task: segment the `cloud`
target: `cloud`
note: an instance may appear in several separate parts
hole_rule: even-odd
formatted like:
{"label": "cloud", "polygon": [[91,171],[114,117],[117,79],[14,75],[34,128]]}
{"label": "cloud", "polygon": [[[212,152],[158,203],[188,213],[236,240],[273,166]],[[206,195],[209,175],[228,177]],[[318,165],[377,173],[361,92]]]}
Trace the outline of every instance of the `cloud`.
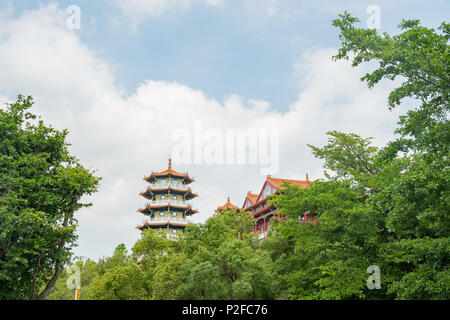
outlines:
{"label": "cloud", "polygon": [[153,18],[161,15],[171,10],[185,10],[191,7],[192,4],[196,2],[202,4],[214,7],[221,6],[225,0],[114,0],[115,5],[120,9],[124,16],[126,21],[131,24],[132,32],[137,33],[139,26],[144,20]]}
{"label": "cloud", "polygon": [[[307,171],[312,180],[321,176],[321,162],[313,158],[306,144],[322,144],[326,142],[325,131],[340,130],[378,137],[376,142],[380,144],[390,139],[396,116],[385,108],[389,86],[383,85],[369,90],[359,79],[366,69],[352,69],[348,62],[332,62],[330,58],[337,50],[333,48],[317,49],[301,55],[293,68],[299,80],[299,93],[297,101],[293,102],[288,112],[282,113],[272,109],[269,102],[256,98],[246,101],[232,93],[222,101],[210,98],[201,91],[177,82],[148,80],[138,86],[133,94],[125,98],[110,65],[82,42],[75,33],[66,28],[64,11],[53,4],[34,11],[27,11],[17,18],[2,19],[0,24],[0,99],[12,100],[17,93],[32,94],[37,102],[34,111],[42,115],[46,121],[58,128],[69,128],[72,153],[86,166],[98,170],[97,174],[103,177],[99,192],[88,198],[95,205],[79,212],[79,246],[76,250],[77,254],[95,258],[110,254],[118,243],[124,242],[129,248],[139,236],[139,231],[133,228],[145,218],[135,210],[145,205],[145,199],[137,195],[147,187],[142,178],[150,172],[167,169],[167,160],[175,143],[171,138],[173,130],[182,129],[192,133],[195,124],[200,122],[205,130],[213,128],[222,132],[228,129],[278,129],[280,134],[280,166],[279,177],[303,179]],[[176,170],[189,172],[196,180],[192,187],[200,196],[192,204],[201,211],[192,220],[199,222],[212,215],[215,208],[225,202],[228,195],[236,205],[241,205],[248,190],[258,192],[265,178],[257,165],[226,165],[186,164],[173,163]]]}
{"label": "cloud", "polygon": [[191,5],[191,0],[115,0],[116,3],[123,12],[127,15],[131,17],[141,19],[144,17],[149,17],[156,16],[160,15],[166,11],[173,8],[183,9]]}
{"label": "cloud", "polygon": [[7,98],[9,97],[3,96],[0,94],[0,109],[3,109],[6,103],[12,103],[13,101],[9,99]]}

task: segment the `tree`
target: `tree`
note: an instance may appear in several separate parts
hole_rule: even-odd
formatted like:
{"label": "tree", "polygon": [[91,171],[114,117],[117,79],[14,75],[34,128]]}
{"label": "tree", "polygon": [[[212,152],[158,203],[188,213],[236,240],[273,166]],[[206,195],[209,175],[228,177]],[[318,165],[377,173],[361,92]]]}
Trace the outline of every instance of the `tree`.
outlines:
{"label": "tree", "polygon": [[372,61],[378,62],[378,68],[362,77],[371,88],[383,79],[393,80],[400,76],[404,82],[390,93],[388,101],[389,108],[395,108],[406,98],[417,99],[419,106],[407,112],[407,114],[400,117],[399,126],[396,131],[403,137],[395,143],[396,150],[407,151],[411,149],[415,151],[425,151],[435,155],[439,152],[448,157],[449,129],[448,115],[449,109],[450,71],[449,54],[450,24],[443,22],[438,29],[440,33],[434,29],[421,26],[419,20],[403,20],[399,26],[403,32],[392,37],[386,33],[379,35],[375,29],[366,29],[354,27],[359,20],[346,12],[332,22],[340,31],[341,47],[334,59],[352,59],[352,65],[357,66],[363,62]]}
{"label": "tree", "polygon": [[145,288],[143,274],[137,264],[131,262],[122,266],[118,266],[111,269],[101,276],[95,278],[86,291],[85,295],[86,299],[105,300],[131,300],[148,299]]}
{"label": "tree", "polygon": [[[417,99],[418,105],[400,117],[396,131],[401,137],[382,148],[373,147],[370,141],[355,134],[330,131],[328,144],[322,147],[310,146],[315,156],[324,160],[326,180],[318,180],[306,189],[285,185],[285,191],[269,200],[277,205],[282,215],[289,215],[290,221],[277,227],[276,236],[263,243],[266,248],[281,247],[281,252],[271,254],[281,275],[280,284],[288,297],[299,299],[351,299],[356,298],[449,299],[449,258],[450,216],[448,211],[449,195],[449,100],[449,57],[448,53],[449,25],[444,23],[439,27],[440,32],[420,26],[419,21],[403,21],[400,26],[402,33],[392,37],[387,34],[378,35],[376,31],[358,28],[353,25],[359,20],[345,13],[332,23],[340,29],[341,47],[334,59],[352,59],[353,66],[370,61],[378,61],[379,67],[362,78],[371,88],[384,78],[392,80],[401,75],[405,81],[389,94],[388,106],[393,109],[406,98]],[[380,290],[368,290],[365,285],[366,268],[374,263],[380,267],[383,281]],[[314,215],[318,224],[304,224],[297,218],[304,212]]]}
{"label": "tree", "polygon": [[180,297],[184,299],[270,299],[274,295],[272,284],[274,280],[273,265],[269,255],[264,251],[258,250],[257,243],[253,231],[253,218],[249,212],[233,210],[227,210],[216,214],[206,221],[204,225],[192,225],[187,228],[184,236],[180,242],[180,248],[190,259],[182,270],[186,284],[186,289]]}
{"label": "tree", "polygon": [[[136,262],[128,252],[124,244],[118,244],[111,257],[104,257],[95,262],[89,259],[85,260],[78,258],[73,263],[79,268],[80,284],[80,300],[91,299],[107,299],[111,300],[122,299],[145,299],[147,296],[144,291],[140,290],[140,272],[136,268]],[[74,290],[67,287],[67,280],[75,274],[73,268],[68,272],[65,268],[55,285],[55,290],[49,295],[47,299],[56,300],[74,300]]]}
{"label": "tree", "polygon": [[70,261],[72,247],[76,244],[76,233],[77,221],[74,215],[80,208],[92,205],[79,202],[83,195],[89,195],[96,191],[100,179],[94,176],[93,172],[83,167],[77,159],[69,154],[66,139],[68,130],[59,131],[46,124],[28,111],[34,103],[32,97],[19,96],[15,103],[7,104],[5,109],[0,110],[0,272],[0,299],[45,299],[52,290],[66,263]]}
{"label": "tree", "polygon": [[[256,242],[253,232],[253,224],[251,215],[247,212],[234,210],[228,210],[214,215],[203,224],[190,224],[178,241],[172,241],[170,246],[165,245],[164,254],[152,259],[146,263],[154,263],[152,287],[154,291],[153,298],[158,299],[264,299],[272,296],[271,283],[273,279],[272,262],[268,254],[257,250]],[[158,241],[154,245],[161,247]]]}
{"label": "tree", "polygon": [[[355,186],[348,181],[316,181],[308,188],[302,189],[295,186],[285,185],[282,195],[275,195],[269,202],[274,203],[279,209],[281,215],[289,215],[289,220],[276,226],[274,232],[262,243],[262,250],[270,249],[274,246],[280,246],[280,241],[289,243],[273,255],[277,272],[280,276],[280,286],[284,292],[282,295],[291,299],[357,299],[366,298],[371,295],[366,286],[366,268],[374,263],[377,247],[382,240],[380,233],[382,229],[382,217],[373,213],[370,207],[366,202],[366,197],[359,186]],[[299,219],[305,212],[317,219],[318,223],[305,223]]]}
{"label": "tree", "polygon": [[177,240],[168,239],[163,232],[147,229],[142,232],[142,237],[134,244],[132,255],[127,255],[123,263],[109,269],[102,274],[98,274],[88,287],[84,289],[85,296],[89,299],[269,299],[274,297],[275,291],[273,286],[275,277],[271,258],[266,251],[257,250],[256,240],[253,231],[251,213],[232,210],[213,215],[203,224],[191,224]]}

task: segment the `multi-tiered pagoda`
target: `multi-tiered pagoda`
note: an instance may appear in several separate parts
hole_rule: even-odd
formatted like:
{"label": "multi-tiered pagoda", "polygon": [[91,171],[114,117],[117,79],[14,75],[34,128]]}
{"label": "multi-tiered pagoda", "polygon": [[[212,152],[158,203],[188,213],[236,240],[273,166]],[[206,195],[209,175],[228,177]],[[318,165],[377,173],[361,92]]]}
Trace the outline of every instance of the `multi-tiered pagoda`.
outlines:
{"label": "multi-tiered pagoda", "polygon": [[216,212],[220,213],[227,210],[239,210],[239,207],[231,203],[230,198],[229,196],[227,199],[227,201],[223,206],[219,206],[216,210]]}
{"label": "multi-tiered pagoda", "polygon": [[187,217],[199,212],[193,209],[188,201],[198,196],[197,194],[193,193],[189,185],[195,180],[186,173],[179,173],[172,169],[171,162],[170,158],[168,168],[161,172],[153,172],[148,176],[143,179],[150,184],[146,191],[139,193],[149,201],[146,206],[138,211],[148,216],[147,220],[141,225],[137,226],[138,229],[143,230],[147,228],[157,229],[171,236],[184,232],[185,227],[189,224]]}

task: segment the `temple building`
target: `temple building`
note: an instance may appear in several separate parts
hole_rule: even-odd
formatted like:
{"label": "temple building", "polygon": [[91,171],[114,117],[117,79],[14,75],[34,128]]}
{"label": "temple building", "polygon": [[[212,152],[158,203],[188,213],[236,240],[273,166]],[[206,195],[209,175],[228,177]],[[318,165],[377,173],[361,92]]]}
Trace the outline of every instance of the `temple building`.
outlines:
{"label": "temple building", "polygon": [[227,201],[223,206],[219,206],[216,210],[216,212],[221,212],[225,210],[237,210],[241,209],[237,206],[236,206],[230,202],[230,198],[228,196]]}
{"label": "temple building", "polygon": [[147,216],[147,218],[142,225],[136,226],[140,231],[149,228],[160,230],[162,232],[166,232],[170,238],[184,232],[185,227],[190,223],[186,218],[198,212],[197,210],[192,209],[191,204],[188,202],[199,195],[193,193],[189,185],[195,180],[186,173],[180,173],[172,169],[171,159],[169,159],[168,169],[160,172],[153,172],[148,176],[143,178],[149,185],[146,190],[139,194],[150,201],[142,208],[137,211]]}
{"label": "temple building", "polygon": [[[284,182],[303,188],[309,187],[310,182],[307,174],[306,173],[306,180],[298,180],[274,178],[269,175],[267,176],[262,188],[259,193],[255,194],[248,192],[243,204],[243,209],[251,212],[255,220],[255,227],[254,231],[260,240],[261,239],[265,238],[272,222],[272,219],[284,220],[286,218],[278,213],[278,209],[272,204],[266,202],[269,195],[281,193],[280,189]],[[305,213],[301,219],[303,221],[314,221],[314,217],[308,217],[308,213]]]}

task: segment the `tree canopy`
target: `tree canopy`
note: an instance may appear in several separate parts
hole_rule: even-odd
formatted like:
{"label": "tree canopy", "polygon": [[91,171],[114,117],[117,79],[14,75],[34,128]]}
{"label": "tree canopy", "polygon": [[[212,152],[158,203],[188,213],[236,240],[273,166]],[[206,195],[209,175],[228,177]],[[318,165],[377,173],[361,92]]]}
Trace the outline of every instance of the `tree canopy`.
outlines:
{"label": "tree canopy", "polygon": [[59,131],[47,125],[35,115],[28,111],[33,105],[33,98],[20,96],[15,103],[6,104],[6,109],[0,109],[0,272],[0,299],[43,299],[51,292],[63,268],[71,259],[71,249],[76,243],[76,232],[77,221],[74,213],[81,208],[91,205],[79,202],[83,195],[89,195],[96,191],[99,180],[91,171],[83,167],[76,158],[69,154],[66,139],[68,130]]}
{"label": "tree canopy", "polygon": [[[81,267],[81,278],[89,279],[82,286],[82,298],[91,299],[121,300],[128,299],[274,299],[276,281],[271,258],[266,251],[257,250],[251,214],[247,212],[233,210],[215,214],[203,224],[193,224],[188,226],[185,233],[177,240],[168,239],[164,233],[149,229],[143,231],[142,235],[129,254],[122,244],[117,247],[112,257],[101,259],[98,264],[91,261],[78,262]],[[66,274],[61,279],[51,299],[57,299],[73,296],[73,290],[67,290],[64,282],[68,275]]]}
{"label": "tree canopy", "polygon": [[[279,227],[279,235],[266,240],[264,246],[287,240],[291,246],[285,246],[284,254],[277,255],[285,289],[292,298],[335,299],[375,298],[392,299],[450,299],[450,272],[448,268],[450,258],[449,171],[449,50],[449,24],[444,23],[436,30],[424,27],[416,20],[401,21],[399,35],[378,34],[376,30],[359,28],[354,25],[360,21],[347,12],[332,22],[340,31],[341,46],[333,59],[351,59],[353,67],[368,61],[378,62],[378,68],[362,77],[371,88],[383,79],[393,80],[398,77],[404,82],[389,94],[388,108],[395,108],[406,98],[414,99],[418,103],[400,117],[396,131],[399,138],[380,148],[373,146],[370,138],[362,138],[356,134],[330,131],[328,143],[322,147],[310,146],[314,155],[323,160],[326,180],[319,180],[306,190],[286,185],[286,191],[272,200],[283,214],[289,214],[290,222]],[[367,269],[371,265],[379,265],[382,281],[380,290],[369,290],[366,285]],[[316,217],[318,224],[302,224],[294,218],[307,211]]]}

